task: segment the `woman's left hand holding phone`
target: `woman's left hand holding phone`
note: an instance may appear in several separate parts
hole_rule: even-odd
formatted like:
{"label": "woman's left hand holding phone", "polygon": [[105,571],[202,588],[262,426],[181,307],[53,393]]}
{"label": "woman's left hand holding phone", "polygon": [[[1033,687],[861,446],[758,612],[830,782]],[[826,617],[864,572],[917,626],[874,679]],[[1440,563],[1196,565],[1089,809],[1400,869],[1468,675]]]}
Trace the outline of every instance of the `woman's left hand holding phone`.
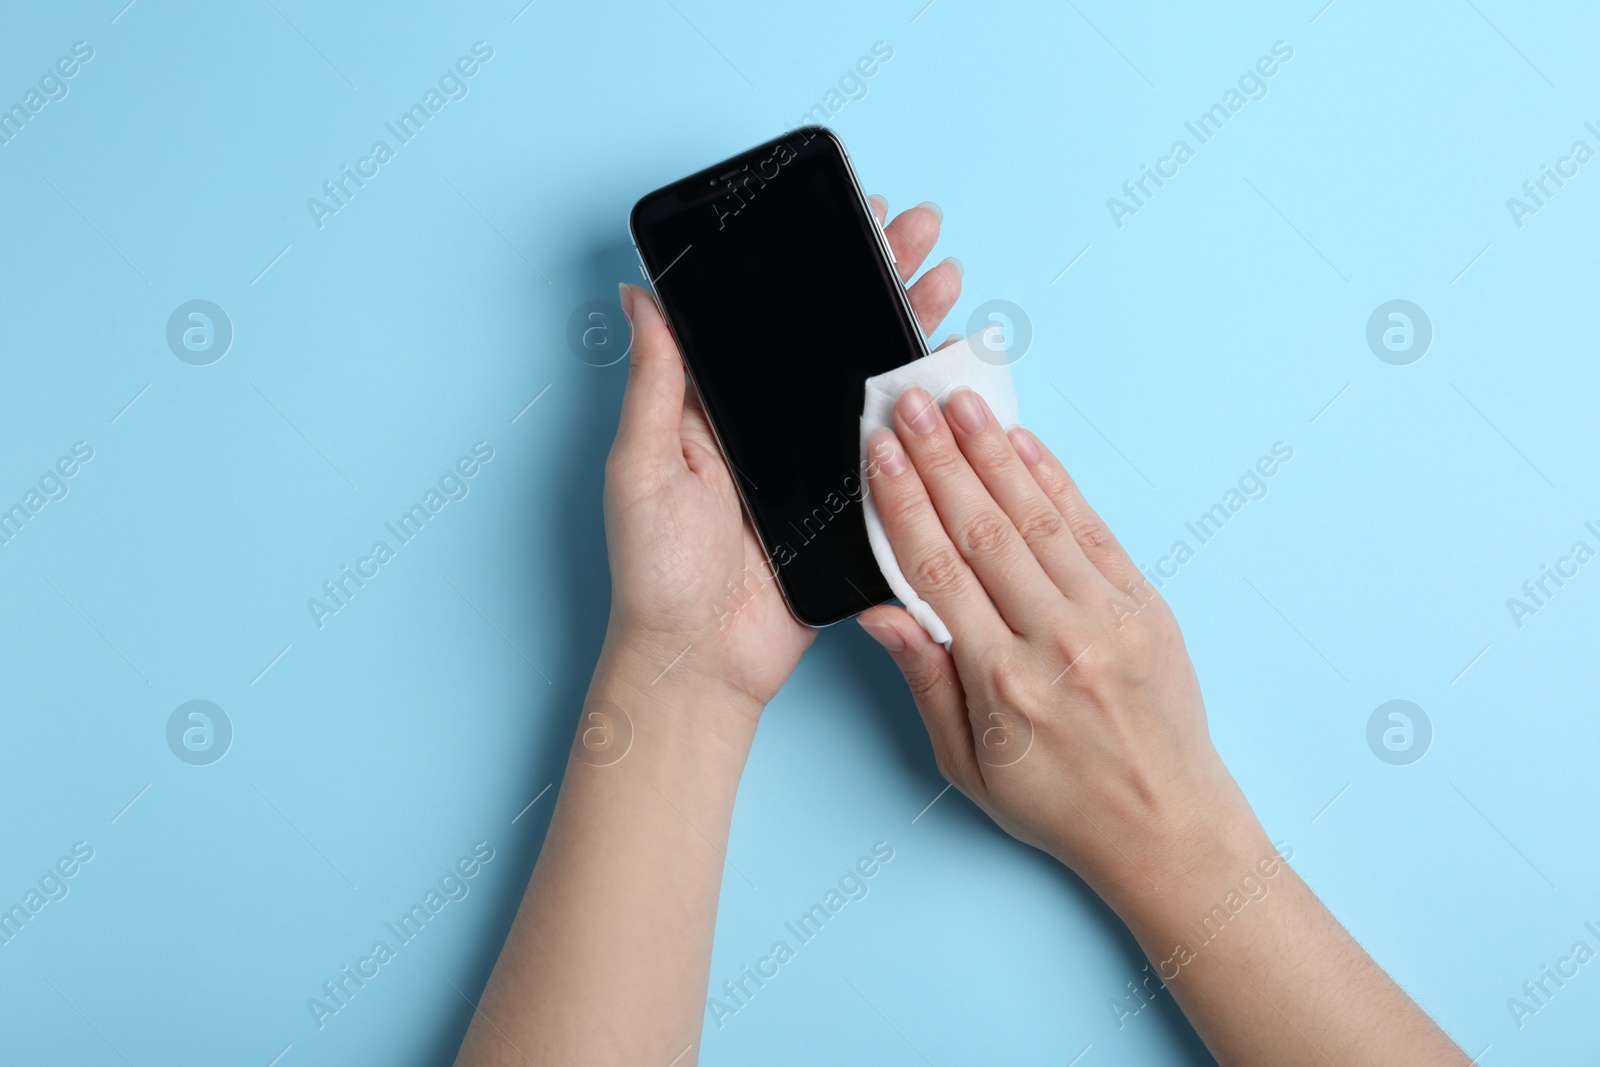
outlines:
{"label": "woman's left hand holding phone", "polygon": [[[607,634],[554,816],[524,901],[462,1048],[458,1064],[543,1062],[692,1063],[701,1030],[714,924],[734,795],[760,712],[791,674],[815,633],[790,615],[742,509],[739,493],[697,397],[687,387],[681,354],[653,297],[640,286],[622,285],[619,297],[634,334],[619,430],[606,465],[604,508],[613,592]],[[942,217],[935,205],[921,204],[888,221],[884,229],[903,283],[921,268],[938,237]],[[932,334],[960,296],[961,266],[947,258],[910,285],[907,298],[925,331]],[[870,203],[880,225],[886,223],[886,203],[875,196]]]}
{"label": "woman's left hand holding phone", "polygon": [[[736,698],[758,711],[782,686],[814,635],[787,611],[763,552],[744,515],[733,475],[719,450],[700,401],[686,385],[682,357],[654,299],[642,287],[623,284],[619,295],[634,332],[629,377],[618,434],[606,465],[605,514],[613,589],[606,658],[626,647],[641,664],[702,683],[729,687]],[[936,205],[922,204],[899,215],[884,228],[903,283],[921,267],[938,236],[942,217]],[[909,286],[909,302],[926,332],[933,332],[954,304],[961,290],[960,262],[947,258]],[[869,200],[880,225],[886,221],[886,203],[876,196]]]}

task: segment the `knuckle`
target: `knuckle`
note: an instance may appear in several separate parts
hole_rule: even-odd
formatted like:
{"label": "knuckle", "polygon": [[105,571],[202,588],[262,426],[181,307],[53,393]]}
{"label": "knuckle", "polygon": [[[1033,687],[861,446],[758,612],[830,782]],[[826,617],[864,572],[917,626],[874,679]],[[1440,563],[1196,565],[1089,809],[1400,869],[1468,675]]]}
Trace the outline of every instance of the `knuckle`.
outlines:
{"label": "knuckle", "polygon": [[1047,460],[1030,468],[1036,481],[1051,499],[1060,502],[1069,499],[1072,484],[1064,469]]}
{"label": "knuckle", "polygon": [[951,447],[946,447],[946,443],[934,437],[933,442],[917,460],[918,470],[931,480],[949,480],[958,477],[968,466],[960,452]]}
{"label": "knuckle", "polygon": [[987,683],[996,704],[1003,709],[1024,709],[1032,704],[1037,680],[1029,676],[1029,672],[1022,670],[1014,660],[1008,658],[995,661],[988,673]]}
{"label": "knuckle", "polygon": [[1097,515],[1089,513],[1077,517],[1070,525],[1074,537],[1085,550],[1097,549],[1108,544],[1111,540],[1110,532]]}
{"label": "knuckle", "polygon": [[1148,612],[1149,620],[1145,628],[1148,640],[1154,654],[1165,656],[1175,652],[1181,655],[1187,655],[1184,639],[1176,618],[1164,604],[1156,605]]}
{"label": "knuckle", "polygon": [[948,682],[933,665],[920,665],[906,673],[907,686],[915,699],[920,700],[947,686]]}
{"label": "knuckle", "polygon": [[1145,612],[1133,612],[1122,615],[1123,624],[1111,635],[1120,649],[1135,656],[1142,654],[1149,649],[1156,634],[1151,620]]}
{"label": "knuckle", "polygon": [[1044,543],[1060,536],[1065,528],[1065,521],[1057,510],[1040,508],[1022,519],[1018,526],[1019,533],[1031,545]]}
{"label": "knuckle", "polygon": [[1054,641],[1053,652],[1061,666],[1061,681],[1072,680],[1078,687],[1092,687],[1104,679],[1105,659],[1093,644],[1086,645],[1063,634]]}
{"label": "knuckle", "polygon": [[1166,642],[1158,627],[1147,625],[1129,627],[1119,640],[1119,655],[1120,675],[1124,681],[1134,684],[1143,684],[1160,672],[1166,658]]}
{"label": "knuckle", "polygon": [[967,527],[963,536],[963,553],[969,558],[990,558],[1000,554],[1007,544],[1010,532],[1008,523],[997,514],[985,513],[973,520]]}
{"label": "knuckle", "polygon": [[917,492],[907,491],[888,478],[873,484],[872,495],[874,505],[887,525],[893,528],[902,528],[915,522],[928,506]]}
{"label": "knuckle", "polygon": [[917,589],[937,594],[953,592],[964,583],[964,565],[953,549],[939,548],[931,552],[918,561],[913,569],[912,583]]}

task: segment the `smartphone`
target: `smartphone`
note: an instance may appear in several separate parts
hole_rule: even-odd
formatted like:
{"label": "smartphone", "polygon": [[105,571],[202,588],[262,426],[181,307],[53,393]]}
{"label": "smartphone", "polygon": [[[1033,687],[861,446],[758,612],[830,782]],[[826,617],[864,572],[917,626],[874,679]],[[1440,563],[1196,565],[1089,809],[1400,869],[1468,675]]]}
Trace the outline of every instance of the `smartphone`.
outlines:
{"label": "smartphone", "polygon": [[768,560],[767,577],[775,579],[793,614],[810,627],[829,625],[892,598],[868,544],[862,509],[867,480],[858,449],[865,379],[927,355],[927,348],[884,237],[838,136],[824,127],[807,125],[649,194],[631,211],[630,228],[642,263],[677,341]]}

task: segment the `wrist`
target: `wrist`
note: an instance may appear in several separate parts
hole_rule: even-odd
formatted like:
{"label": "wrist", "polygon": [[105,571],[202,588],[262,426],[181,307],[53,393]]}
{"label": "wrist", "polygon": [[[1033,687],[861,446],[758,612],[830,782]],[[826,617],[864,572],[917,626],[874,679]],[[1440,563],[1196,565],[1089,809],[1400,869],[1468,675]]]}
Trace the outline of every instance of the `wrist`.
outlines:
{"label": "wrist", "polygon": [[1211,906],[1245,885],[1244,893],[1263,879],[1273,879],[1284,869],[1289,848],[1282,857],[1240,791],[1229,778],[1226,789],[1185,800],[1147,827],[1140,843],[1129,855],[1139,854],[1139,871],[1132,878],[1118,877],[1103,897],[1140,937],[1165,937],[1202,915]]}
{"label": "wrist", "polygon": [[658,635],[633,635],[614,626],[607,633],[588,694],[588,702],[604,701],[624,711],[636,728],[641,727],[664,744],[682,742],[710,751],[727,751],[742,760],[752,742],[763,703],[694,664],[694,646],[676,647]]}

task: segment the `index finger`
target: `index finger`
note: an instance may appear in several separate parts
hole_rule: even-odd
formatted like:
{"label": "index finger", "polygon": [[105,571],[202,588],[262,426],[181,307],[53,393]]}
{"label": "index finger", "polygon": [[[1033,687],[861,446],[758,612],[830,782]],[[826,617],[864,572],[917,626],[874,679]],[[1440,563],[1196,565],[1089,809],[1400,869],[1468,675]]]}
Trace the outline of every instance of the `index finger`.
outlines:
{"label": "index finger", "polygon": [[920,477],[894,432],[886,428],[876,431],[869,440],[868,480],[873,502],[881,518],[901,569],[916,594],[928,602],[955,638],[991,646],[1013,636],[981,583],[950,539]]}

